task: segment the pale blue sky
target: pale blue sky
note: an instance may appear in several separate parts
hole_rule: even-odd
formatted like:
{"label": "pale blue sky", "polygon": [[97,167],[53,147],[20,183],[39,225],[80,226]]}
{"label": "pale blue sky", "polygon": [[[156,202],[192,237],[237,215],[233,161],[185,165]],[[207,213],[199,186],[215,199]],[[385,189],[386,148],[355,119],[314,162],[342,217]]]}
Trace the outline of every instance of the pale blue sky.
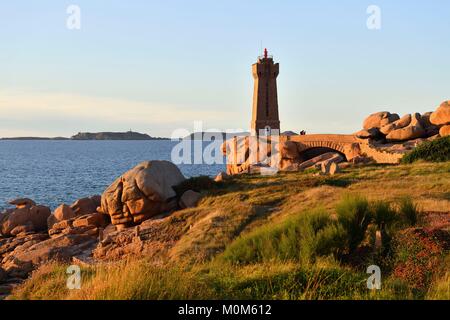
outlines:
{"label": "pale blue sky", "polygon": [[[203,120],[206,127],[224,130],[232,128],[249,129],[253,84],[251,65],[260,53],[261,40],[280,64],[279,101],[282,130],[306,130],[312,133],[349,133],[359,130],[364,117],[373,112],[387,110],[402,114],[431,111],[444,100],[450,99],[450,2],[446,0],[417,1],[395,0],[310,0],[306,1],[222,0],[159,1],[139,0],[77,0],[69,1],[35,0],[0,1],[0,136],[35,135],[68,136],[79,131],[121,131],[131,129],[159,136],[168,136],[177,128],[193,129],[193,120]],[[67,8],[71,4],[79,5],[82,13],[81,31],[71,31],[66,28]],[[367,30],[367,7],[372,4],[380,6],[382,15],[382,27],[380,31]]]}

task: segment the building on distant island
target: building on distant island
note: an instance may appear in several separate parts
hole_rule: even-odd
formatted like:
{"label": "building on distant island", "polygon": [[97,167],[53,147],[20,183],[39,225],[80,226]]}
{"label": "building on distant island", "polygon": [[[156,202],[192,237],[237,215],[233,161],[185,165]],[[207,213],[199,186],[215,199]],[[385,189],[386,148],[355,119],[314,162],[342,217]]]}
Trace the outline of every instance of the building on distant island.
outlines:
{"label": "building on distant island", "polygon": [[253,109],[251,128],[252,135],[258,135],[263,132],[266,135],[271,135],[271,130],[278,130],[278,135],[280,131],[280,124],[278,108],[277,79],[279,72],[279,63],[274,63],[273,57],[268,55],[267,49],[264,49],[264,56],[258,57],[257,63],[253,64],[252,69],[255,82],[254,86]]}

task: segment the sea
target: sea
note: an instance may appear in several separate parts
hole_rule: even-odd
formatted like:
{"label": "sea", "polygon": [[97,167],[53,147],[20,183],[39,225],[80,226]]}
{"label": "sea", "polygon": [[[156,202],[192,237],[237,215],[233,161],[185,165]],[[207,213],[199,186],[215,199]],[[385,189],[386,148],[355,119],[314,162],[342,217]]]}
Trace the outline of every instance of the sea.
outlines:
{"label": "sea", "polygon": [[[179,141],[161,140],[131,141],[112,141],[36,140],[30,141],[8,140],[0,140],[0,212],[9,207],[8,201],[18,198],[29,198],[40,204],[48,206],[53,210],[63,203],[70,204],[78,199],[102,193],[114,180],[143,161],[158,160],[170,160],[173,148],[179,146]],[[192,164],[195,153],[191,150],[191,160],[177,166],[187,178],[201,175],[214,176],[226,168],[224,161],[217,161],[213,164]],[[203,147],[207,147],[209,143],[199,142]]]}

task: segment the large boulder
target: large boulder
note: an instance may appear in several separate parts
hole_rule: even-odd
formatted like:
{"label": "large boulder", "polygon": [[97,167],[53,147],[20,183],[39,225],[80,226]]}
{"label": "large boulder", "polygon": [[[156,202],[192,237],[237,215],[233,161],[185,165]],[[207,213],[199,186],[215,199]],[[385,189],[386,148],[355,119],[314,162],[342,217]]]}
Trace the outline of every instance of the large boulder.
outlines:
{"label": "large boulder", "polygon": [[174,209],[176,206],[176,194],[173,187],[183,182],[185,178],[176,165],[167,161],[151,161],[142,163],[131,170],[127,172],[106,189],[102,196],[101,203],[101,211],[111,216],[112,223],[116,225],[129,225],[138,224],[158,214]]}
{"label": "large boulder", "polygon": [[187,190],[189,191],[184,192],[180,199],[179,203],[180,207],[184,209],[189,208],[193,208],[197,206],[201,199],[201,194],[192,190]]}
{"label": "large boulder", "polygon": [[334,162],[323,162],[321,166],[321,173],[325,175],[333,175],[337,174],[341,172],[341,170],[338,164]]}
{"label": "large boulder", "polygon": [[2,267],[9,273],[18,273],[24,275],[29,272],[35,267],[43,263],[51,261],[70,261],[75,256],[81,254],[85,250],[91,251],[97,241],[91,237],[84,235],[66,235],[59,237],[41,241],[29,241],[15,247],[14,250],[7,254],[2,261]]}
{"label": "large boulder", "polygon": [[100,206],[101,202],[101,197],[97,196],[92,196],[94,197],[80,199],[75,202],[71,205],[71,207],[75,215],[78,216],[86,215],[90,214],[95,213],[98,206]]}
{"label": "large boulder", "polygon": [[396,114],[392,114],[389,112],[380,112],[373,114],[366,118],[363,124],[363,129],[368,130],[374,128],[380,128],[387,125],[400,119],[400,117]]}
{"label": "large boulder", "polygon": [[5,236],[14,236],[20,233],[31,232],[35,232],[47,230],[47,220],[51,213],[50,209],[48,207],[37,205],[32,201],[23,201],[14,200],[11,203],[16,205],[16,209],[7,211],[4,215],[0,223],[0,231]]}
{"label": "large boulder", "polygon": [[428,137],[434,136],[438,134],[439,134],[439,126],[432,124],[430,119],[432,114],[434,114],[432,112],[428,112],[423,114],[422,113],[421,120],[422,121],[420,121],[423,128],[425,129],[427,138]]}
{"label": "large boulder", "polygon": [[298,145],[296,142],[292,141],[284,141],[279,143],[280,158],[285,159],[289,159],[294,160],[299,158],[300,154],[299,155]]}
{"label": "large boulder", "polygon": [[439,133],[441,137],[445,137],[450,136],[450,125],[448,125],[441,127],[440,131],[439,132]]}
{"label": "large boulder", "polygon": [[400,119],[394,122],[389,124],[382,127],[381,127],[380,131],[385,135],[387,135],[393,131],[407,127],[411,123],[412,119],[412,115],[411,114],[407,114]]}
{"label": "large boulder", "polygon": [[332,163],[340,163],[344,161],[345,159],[342,155],[336,152],[330,152],[323,154],[301,163],[298,167],[298,170],[304,170],[312,168],[321,169],[323,164],[324,165],[328,165]]}
{"label": "large boulder", "polygon": [[430,122],[435,125],[440,126],[446,125],[450,125],[450,101],[445,101],[438,107],[436,111],[431,114],[430,118]]}
{"label": "large boulder", "polygon": [[389,133],[386,137],[388,141],[403,141],[412,140],[425,137],[427,134],[426,130],[422,127],[421,122],[421,115],[417,113],[412,115],[410,124],[404,128],[395,130]]}
{"label": "large boulder", "polygon": [[377,139],[381,137],[380,130],[381,129],[376,128],[372,128],[370,129],[364,129],[356,133],[355,134],[356,137],[362,139]]}
{"label": "large boulder", "polygon": [[53,214],[55,217],[57,221],[62,221],[71,219],[77,216],[71,207],[71,206],[64,204],[63,204],[55,210]]}
{"label": "large boulder", "polygon": [[430,126],[434,126],[436,125],[432,124],[430,118],[433,113],[434,112],[427,112],[421,115],[421,125],[425,128],[429,127]]}
{"label": "large boulder", "polygon": [[77,200],[70,206],[63,204],[56,209],[51,216],[50,215],[47,221],[48,227],[50,230],[53,226],[53,225],[59,222],[72,219],[78,217],[95,213],[97,212],[97,207],[99,207],[101,203],[101,196],[96,195],[89,198],[85,198]]}
{"label": "large boulder", "polygon": [[288,141],[283,141],[278,144],[279,158],[277,159],[274,158],[273,160],[278,162],[278,169],[285,172],[290,171],[298,171],[298,166],[300,162],[300,157],[299,146],[296,142],[287,140]]}
{"label": "large boulder", "polygon": [[9,202],[9,204],[16,206],[16,208],[20,209],[23,208],[29,208],[33,206],[36,206],[36,203],[32,200],[28,198],[18,198],[20,199],[16,199]]}
{"label": "large boulder", "polygon": [[96,237],[100,234],[102,228],[105,228],[110,222],[109,216],[101,213],[96,212],[91,214],[81,216],[67,220],[62,221],[54,224],[48,233],[52,238],[70,234],[81,234],[89,236]]}

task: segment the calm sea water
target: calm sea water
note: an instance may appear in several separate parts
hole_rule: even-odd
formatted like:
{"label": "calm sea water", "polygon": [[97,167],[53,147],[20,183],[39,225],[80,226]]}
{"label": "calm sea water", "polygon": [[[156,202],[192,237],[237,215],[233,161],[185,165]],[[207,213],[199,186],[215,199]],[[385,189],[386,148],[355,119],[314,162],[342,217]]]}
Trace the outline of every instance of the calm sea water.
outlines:
{"label": "calm sea water", "polygon": [[[172,148],[178,142],[166,141],[0,141],[0,210],[6,209],[8,200],[24,197],[30,198],[41,204],[49,206],[53,209],[62,203],[71,203],[77,199],[101,193],[119,176],[143,161],[152,160],[170,160]],[[186,177],[202,175],[214,176],[219,172],[225,170],[225,165],[183,165],[178,166]]]}

